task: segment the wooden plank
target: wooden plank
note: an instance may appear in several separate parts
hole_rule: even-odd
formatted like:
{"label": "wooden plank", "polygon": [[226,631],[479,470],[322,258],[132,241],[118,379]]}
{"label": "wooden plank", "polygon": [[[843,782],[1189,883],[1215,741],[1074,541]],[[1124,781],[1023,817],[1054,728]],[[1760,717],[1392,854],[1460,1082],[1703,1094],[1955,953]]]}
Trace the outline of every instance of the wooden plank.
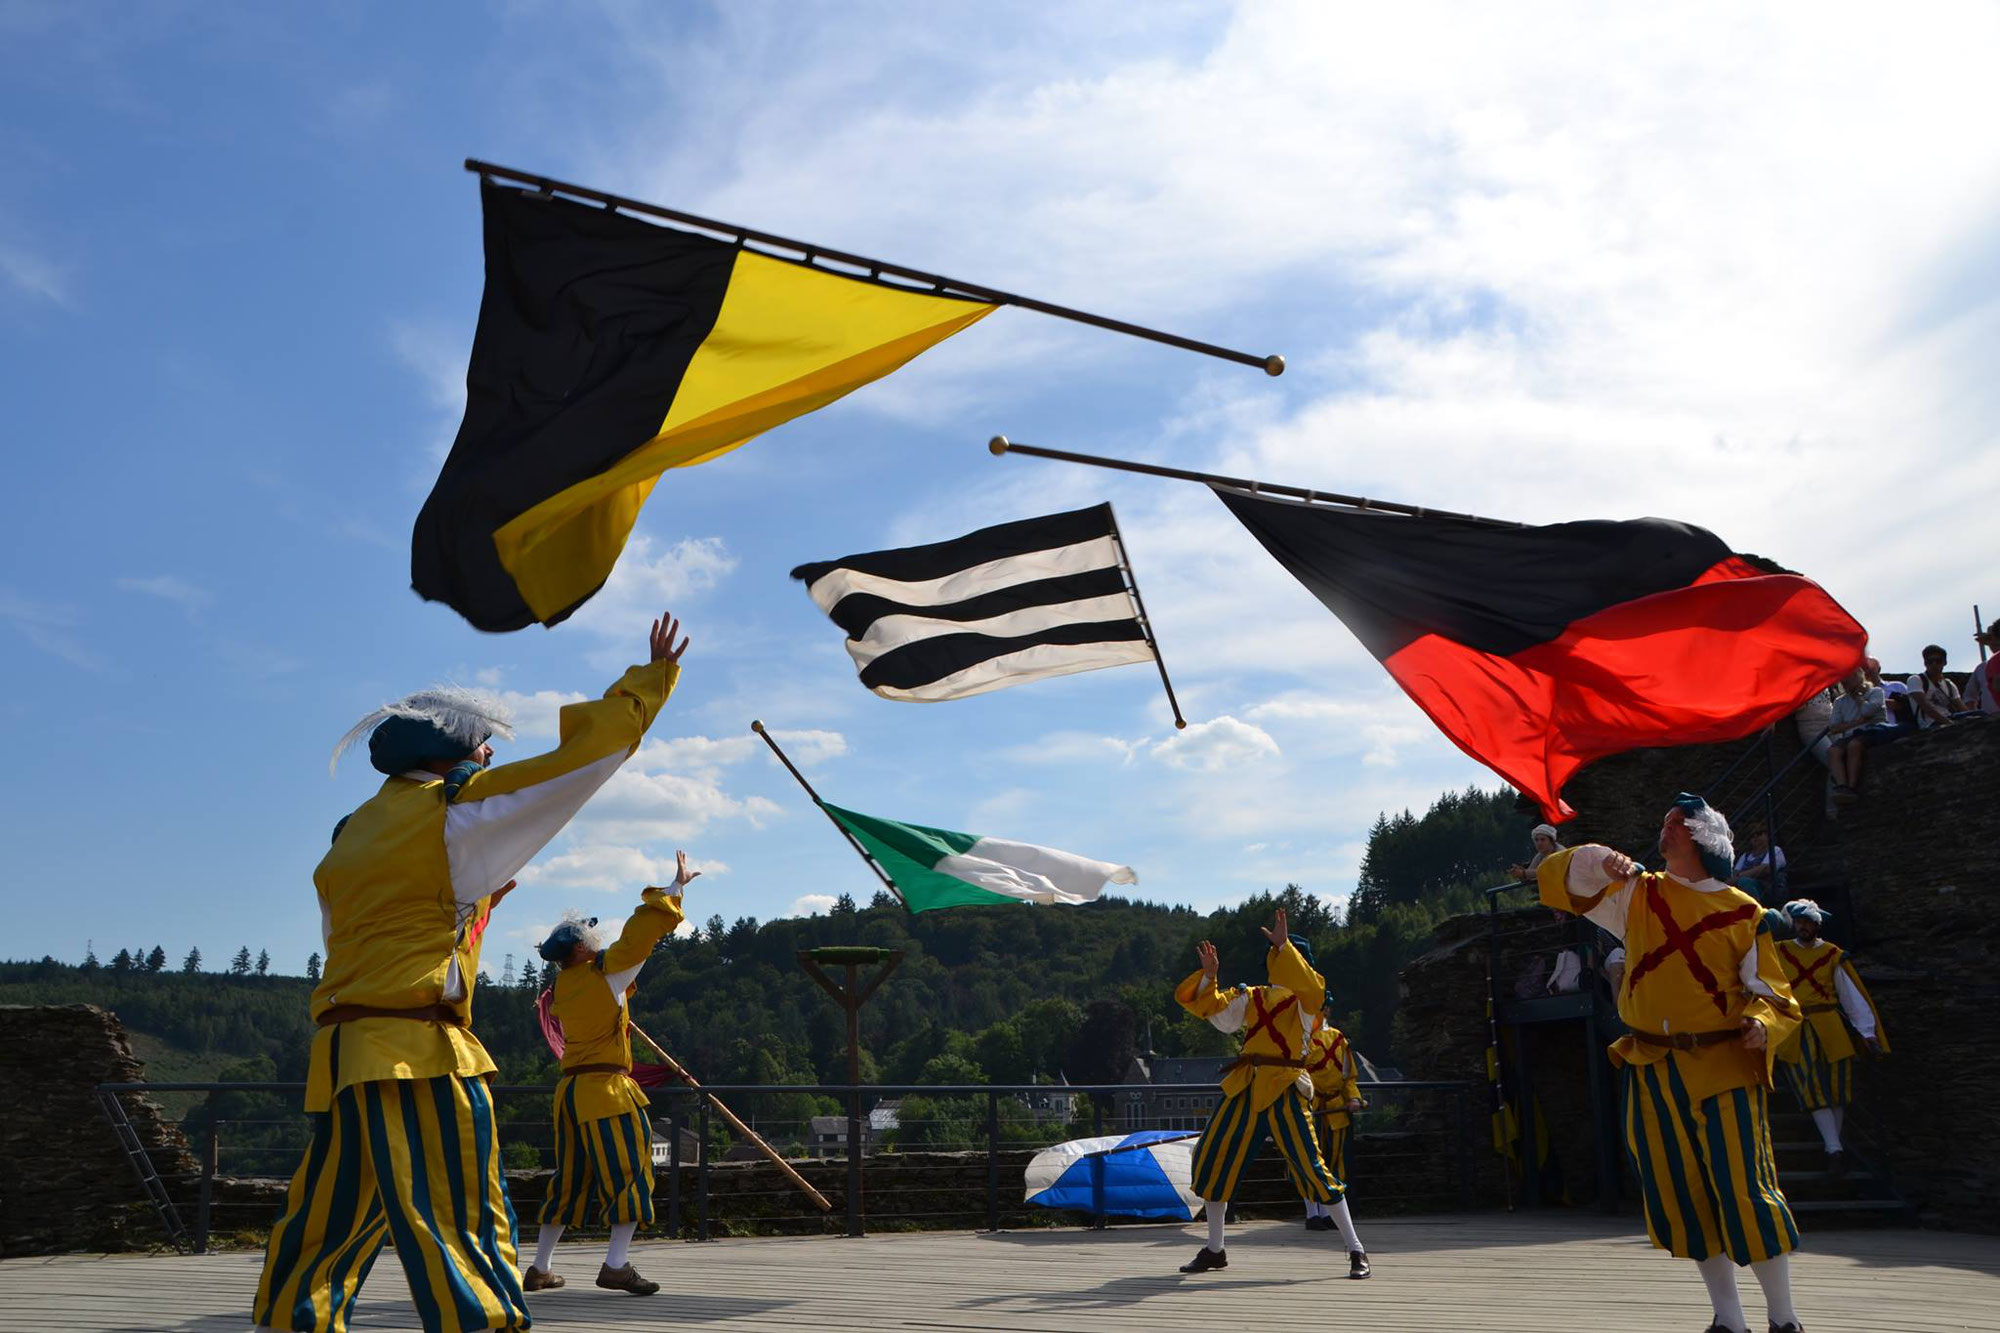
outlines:
{"label": "wooden plank", "polygon": [[[1022,1330],[1081,1326],[1110,1333],[1218,1323],[1527,1333],[1555,1327],[1696,1328],[1707,1322],[1703,1290],[1690,1265],[1661,1256],[1626,1221],[1553,1213],[1361,1221],[1378,1273],[1369,1283],[1348,1282],[1339,1238],[1281,1222],[1252,1223],[1230,1229],[1230,1269],[1190,1279],[1173,1271],[1199,1245],[1199,1227],[1122,1227],[1103,1232],[1041,1230],[983,1235],[966,1233],[648,1243],[635,1247],[635,1261],[665,1287],[656,1298],[637,1299],[591,1287],[602,1242],[565,1246],[557,1262],[574,1285],[530,1298],[538,1330],[655,1330],[665,1323],[696,1322],[723,1329]],[[1880,1333],[1937,1333],[1995,1327],[1991,1311],[2000,1307],[2000,1239],[1929,1232],[1870,1230],[1814,1233],[1793,1264],[1798,1304],[1808,1327],[1867,1327]],[[0,1333],[240,1332],[254,1291],[260,1256],[237,1253],[206,1256],[68,1256],[0,1261]],[[384,1255],[363,1296],[355,1330],[412,1330],[417,1326],[398,1267]],[[1762,1316],[1758,1291],[1746,1273],[1741,1285],[1754,1321]]]}

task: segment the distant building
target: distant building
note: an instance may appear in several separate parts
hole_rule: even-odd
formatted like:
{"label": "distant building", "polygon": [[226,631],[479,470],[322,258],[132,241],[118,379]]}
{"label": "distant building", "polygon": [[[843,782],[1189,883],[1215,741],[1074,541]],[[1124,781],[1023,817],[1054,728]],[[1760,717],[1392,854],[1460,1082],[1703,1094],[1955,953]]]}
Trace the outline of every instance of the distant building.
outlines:
{"label": "distant building", "polygon": [[[652,1129],[651,1150],[651,1160],[656,1171],[666,1170],[671,1162],[671,1141],[659,1122],[654,1122]],[[683,1128],[679,1130],[680,1142],[680,1162],[685,1167],[699,1166],[701,1146],[699,1136],[691,1130]]]}
{"label": "distant building", "polygon": [[[1145,1129],[1196,1131],[1204,1127],[1210,1114],[1221,1101],[1220,1080],[1230,1057],[1187,1058],[1161,1057],[1150,1052],[1133,1058],[1123,1081],[1128,1086],[1113,1095],[1117,1132],[1127,1133]],[[1203,1085],[1204,1091],[1157,1091],[1153,1085],[1167,1086],[1183,1084]]]}

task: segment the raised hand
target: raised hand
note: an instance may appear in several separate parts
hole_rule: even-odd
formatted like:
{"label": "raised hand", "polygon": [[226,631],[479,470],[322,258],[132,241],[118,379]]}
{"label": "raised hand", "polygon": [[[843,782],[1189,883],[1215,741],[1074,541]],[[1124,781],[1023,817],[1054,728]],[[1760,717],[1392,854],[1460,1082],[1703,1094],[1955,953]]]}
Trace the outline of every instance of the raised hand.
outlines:
{"label": "raised hand", "polygon": [[695,878],[699,877],[703,872],[699,870],[690,871],[686,851],[677,851],[677,873],[675,879],[674,886],[677,891],[682,890]]}
{"label": "raised hand", "polygon": [[1197,951],[1202,971],[1213,981],[1219,971],[1219,958],[1217,949],[1210,941],[1204,940],[1197,944]]}
{"label": "raised hand", "polygon": [[649,661],[655,663],[663,661],[677,663],[688,647],[690,640],[683,636],[678,647],[674,647],[674,638],[680,628],[680,623],[668,612],[653,621],[649,641],[650,656]]}
{"label": "raised hand", "polygon": [[1285,908],[1279,907],[1274,912],[1272,923],[1269,927],[1262,928],[1264,934],[1273,947],[1282,947],[1288,939],[1288,915]]}

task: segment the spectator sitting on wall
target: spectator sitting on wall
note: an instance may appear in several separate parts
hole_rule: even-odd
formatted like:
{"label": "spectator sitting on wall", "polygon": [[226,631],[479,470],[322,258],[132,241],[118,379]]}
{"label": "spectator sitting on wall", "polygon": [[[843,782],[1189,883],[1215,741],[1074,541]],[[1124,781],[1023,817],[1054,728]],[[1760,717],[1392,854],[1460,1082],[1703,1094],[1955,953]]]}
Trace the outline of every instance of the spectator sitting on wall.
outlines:
{"label": "spectator sitting on wall", "polygon": [[1782,902],[1788,890],[1788,866],[1782,849],[1772,846],[1767,826],[1760,823],[1751,826],[1749,848],[1738,856],[1733,867],[1732,880],[1736,887],[1767,903],[1775,894],[1778,901]]}
{"label": "spectator sitting on wall", "polygon": [[1885,717],[1887,724],[1895,728],[1899,736],[1916,730],[1914,706],[1909,697],[1909,686],[1901,681],[1885,680],[1878,659],[1871,656],[1864,659],[1864,669],[1868,685],[1882,689],[1884,695]]}
{"label": "spectator sitting on wall", "polygon": [[1510,866],[1507,873],[1516,881],[1525,882],[1533,880],[1536,871],[1546,857],[1561,849],[1556,829],[1547,823],[1538,825],[1530,832],[1535,853],[1527,863]]}
{"label": "spectator sitting on wall", "polygon": [[1943,673],[1948,655],[1943,647],[1929,644],[1922,651],[1924,670],[1909,677],[1906,683],[1919,730],[1925,730],[1963,718],[1977,716],[1977,709],[1969,711],[1956,683]]}
{"label": "spectator sitting on wall", "polygon": [[1833,743],[1826,733],[1832,720],[1834,700],[1839,692],[1839,686],[1834,686],[1820,692],[1800,706],[1792,716],[1801,746],[1809,750],[1822,765],[1830,767],[1829,753]]}
{"label": "spectator sitting on wall", "polygon": [[1872,746],[1895,738],[1899,730],[1887,722],[1885,699],[1882,688],[1868,684],[1865,667],[1858,665],[1842,683],[1840,695],[1836,698],[1828,734],[1833,744],[1828,756],[1828,766],[1834,780],[1836,801],[1848,802],[1857,798],[1865,751]]}
{"label": "spectator sitting on wall", "polygon": [[1966,708],[1985,715],[2000,714],[2000,620],[1996,620],[1983,632],[1974,636],[1982,651],[1982,662],[1969,673],[1963,697]]}

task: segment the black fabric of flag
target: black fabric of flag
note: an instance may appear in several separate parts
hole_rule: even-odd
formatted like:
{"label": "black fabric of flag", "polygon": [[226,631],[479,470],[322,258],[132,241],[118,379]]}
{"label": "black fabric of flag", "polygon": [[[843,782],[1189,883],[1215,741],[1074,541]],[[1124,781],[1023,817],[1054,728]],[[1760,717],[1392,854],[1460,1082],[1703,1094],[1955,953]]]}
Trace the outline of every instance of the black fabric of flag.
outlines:
{"label": "black fabric of flag", "polygon": [[1128,583],[1109,503],[1089,508],[998,525],[946,542],[867,553],[802,565],[791,574],[807,584],[809,595],[848,636],[847,645],[865,687],[886,698],[927,702],[960,698],[1052,676],[1154,659]]}

